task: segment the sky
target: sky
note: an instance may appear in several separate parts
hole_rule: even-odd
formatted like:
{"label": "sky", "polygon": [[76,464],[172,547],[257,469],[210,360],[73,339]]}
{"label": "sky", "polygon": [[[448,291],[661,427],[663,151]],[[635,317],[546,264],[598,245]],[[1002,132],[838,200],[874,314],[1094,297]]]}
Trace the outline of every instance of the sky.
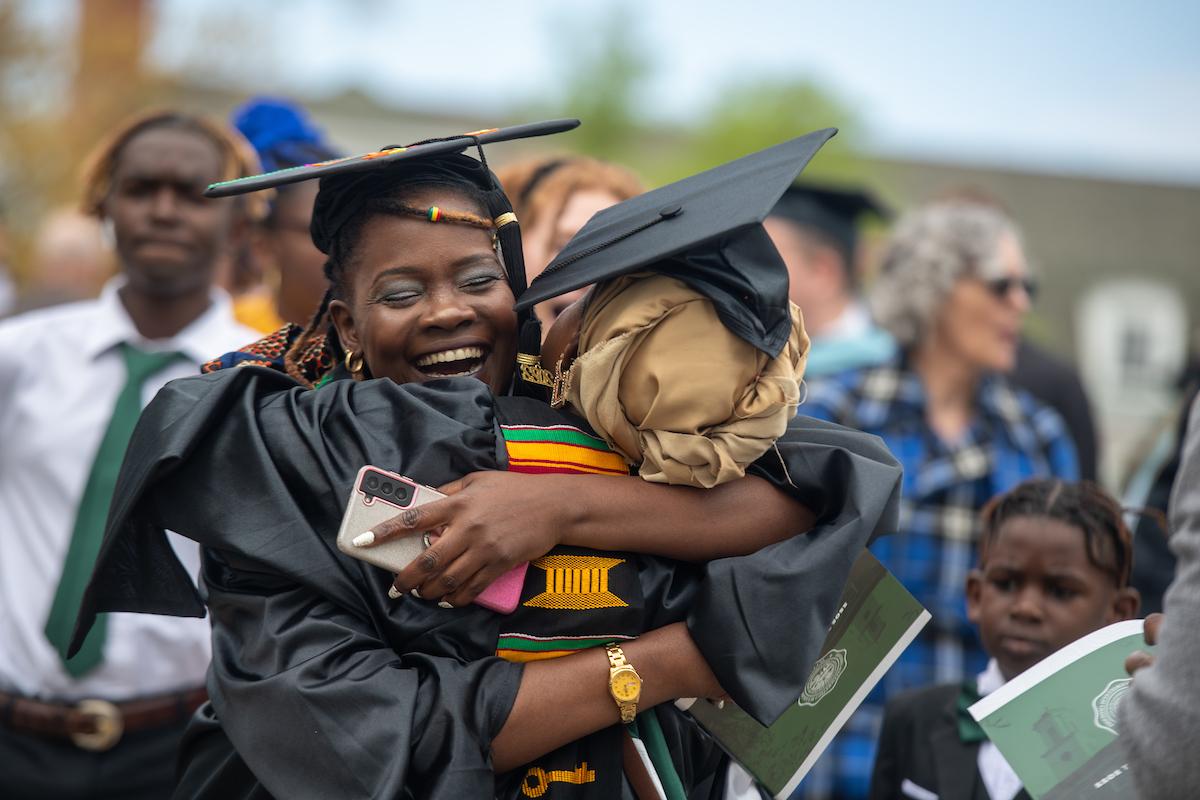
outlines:
{"label": "sky", "polygon": [[[626,9],[631,40],[643,47],[652,69],[638,96],[648,117],[682,125],[697,124],[722,86],[754,78],[814,79],[854,111],[869,149],[883,155],[1200,185],[1200,3],[1195,0],[1050,0],[861,2],[663,0],[619,3],[596,0],[513,0],[505,4],[475,0],[423,3],[395,0],[295,0],[286,6],[265,0],[161,0],[152,59],[157,65],[234,78],[249,88],[323,94],[356,87],[390,103],[489,113],[533,103],[543,106],[560,95],[564,66],[572,54],[593,45],[596,30],[615,7]],[[228,38],[212,27],[233,12],[242,15],[239,35]]]}

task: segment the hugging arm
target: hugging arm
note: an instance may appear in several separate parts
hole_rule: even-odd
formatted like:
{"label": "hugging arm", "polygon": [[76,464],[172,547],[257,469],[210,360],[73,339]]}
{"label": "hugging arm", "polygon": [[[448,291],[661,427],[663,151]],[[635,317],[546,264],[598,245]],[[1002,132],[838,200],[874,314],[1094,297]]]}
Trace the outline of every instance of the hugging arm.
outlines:
{"label": "hugging arm", "polygon": [[[432,797],[481,797],[493,794],[493,773],[506,771],[618,721],[617,708],[607,691],[608,663],[602,650],[524,666],[489,657],[463,663],[460,659],[402,652],[402,646],[379,637],[368,606],[354,609],[236,556],[207,551],[205,567],[214,632],[214,651],[210,682],[213,705],[231,741],[254,774],[273,796],[390,797],[413,795]],[[649,633],[625,647],[628,656],[647,681],[641,704],[645,708],[683,694],[720,693],[682,623]],[[495,644],[494,625],[459,626],[455,643],[470,650]],[[419,613],[440,613],[421,604]]]}
{"label": "hugging arm", "polygon": [[560,544],[661,556],[686,561],[705,561],[750,553],[811,528],[815,516],[805,505],[764,478],[750,476],[710,489],[652,484],[637,478],[594,475],[531,475],[494,471],[475,473],[442,488],[451,497],[421,507],[375,530],[379,541],[393,535],[445,527],[424,558],[416,560],[397,576],[396,588],[403,592],[416,587],[426,599],[445,598],[457,607],[470,602],[481,589],[516,564],[535,559]]}

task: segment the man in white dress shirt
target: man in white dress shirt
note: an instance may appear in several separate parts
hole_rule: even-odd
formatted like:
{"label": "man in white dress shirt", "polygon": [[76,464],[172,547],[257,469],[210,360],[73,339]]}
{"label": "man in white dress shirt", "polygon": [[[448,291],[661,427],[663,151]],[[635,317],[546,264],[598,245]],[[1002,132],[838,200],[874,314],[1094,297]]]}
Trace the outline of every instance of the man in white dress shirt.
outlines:
{"label": "man in white dress shirt", "polygon": [[[85,208],[111,228],[121,274],[106,286],[98,299],[27,313],[0,323],[0,798],[167,798],[174,783],[175,749],[189,714],[201,702],[210,646],[207,620],[113,613],[83,658],[65,661],[62,654],[98,544],[120,459],[137,413],[166,381],[195,373],[200,364],[257,338],[257,333],[234,322],[229,298],[212,286],[216,265],[244,226],[245,208],[230,200],[208,201],[200,195],[208,183],[258,171],[247,145],[222,127],[185,114],[162,111],[127,122],[95,155],[85,186]],[[194,573],[199,569],[196,544],[175,538],[180,558]]]}

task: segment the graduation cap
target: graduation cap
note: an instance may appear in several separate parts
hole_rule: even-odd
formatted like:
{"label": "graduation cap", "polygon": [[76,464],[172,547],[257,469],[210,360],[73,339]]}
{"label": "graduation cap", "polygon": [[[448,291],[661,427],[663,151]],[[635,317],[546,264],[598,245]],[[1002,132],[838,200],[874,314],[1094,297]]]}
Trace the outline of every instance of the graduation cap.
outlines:
{"label": "graduation cap", "polygon": [[794,185],[787,190],[771,212],[771,216],[781,218],[803,227],[815,229],[823,233],[834,241],[840,249],[848,267],[852,265],[856,248],[858,224],[863,216],[873,215],[885,220],[892,216],[891,211],[865,190],[811,185]]}
{"label": "graduation cap", "polygon": [[235,195],[328,176],[377,170],[402,161],[430,158],[464,152],[467,147],[553,134],[572,130],[581,123],[576,119],[561,119],[500,128],[493,128],[441,138],[430,139],[404,146],[388,146],[374,152],[286,168],[257,175],[211,184],[205,192],[205,196],[213,198]]}
{"label": "graduation cap", "polygon": [[732,332],[774,359],[789,337],[791,325],[788,303],[788,274],[782,259],[761,223],[812,157],[837,131],[831,128],[808,134],[619,203],[594,215],[519,298],[516,308],[522,312],[543,301],[584,286],[632,272],[651,271],[675,277],[712,301],[721,320]]}

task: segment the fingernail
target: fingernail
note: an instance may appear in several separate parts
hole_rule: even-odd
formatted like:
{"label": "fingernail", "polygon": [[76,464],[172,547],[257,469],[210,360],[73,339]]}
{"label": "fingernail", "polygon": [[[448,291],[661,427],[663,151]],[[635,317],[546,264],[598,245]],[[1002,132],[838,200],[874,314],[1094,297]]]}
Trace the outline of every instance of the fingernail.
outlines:
{"label": "fingernail", "polygon": [[388,590],[388,597],[394,600],[400,598],[403,594],[394,586],[390,586]]}
{"label": "fingernail", "polygon": [[417,588],[412,588],[409,593],[414,597],[418,599],[423,599],[419,592]]}
{"label": "fingernail", "polygon": [[445,609],[451,609],[455,607],[452,604],[444,600],[440,600],[442,601],[438,601],[438,607]]}
{"label": "fingernail", "polygon": [[356,547],[365,547],[373,544],[375,540],[375,535],[371,530],[358,535],[352,541],[352,545]]}
{"label": "fingernail", "polygon": [[725,700],[717,700],[715,704],[718,710],[723,710],[726,704]]}
{"label": "fingernail", "polygon": [[693,697],[689,697],[685,698],[680,698],[676,700],[674,704],[677,709],[681,711],[687,711],[697,702],[697,698]]}

